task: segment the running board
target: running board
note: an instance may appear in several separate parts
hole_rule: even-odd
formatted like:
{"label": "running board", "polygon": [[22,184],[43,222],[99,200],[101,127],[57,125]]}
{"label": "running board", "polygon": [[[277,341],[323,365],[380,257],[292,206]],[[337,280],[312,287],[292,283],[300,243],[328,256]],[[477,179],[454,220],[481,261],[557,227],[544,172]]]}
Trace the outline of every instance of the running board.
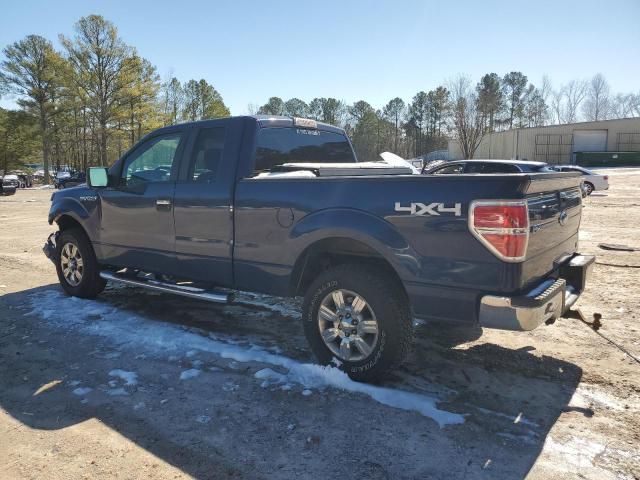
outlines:
{"label": "running board", "polygon": [[152,290],[203,300],[216,303],[232,303],[234,299],[233,293],[215,292],[207,290],[190,287],[183,287],[178,285],[152,280],[147,280],[136,278],[130,278],[119,275],[110,271],[100,271],[100,277],[109,281],[115,281],[130,285],[138,286]]}

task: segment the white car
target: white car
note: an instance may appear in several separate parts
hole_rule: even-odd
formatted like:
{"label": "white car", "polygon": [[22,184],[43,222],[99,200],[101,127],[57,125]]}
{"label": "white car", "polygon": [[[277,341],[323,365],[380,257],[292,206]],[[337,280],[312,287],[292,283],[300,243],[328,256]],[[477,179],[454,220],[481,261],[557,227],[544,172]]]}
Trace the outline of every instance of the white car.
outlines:
{"label": "white car", "polygon": [[604,190],[608,190],[609,188],[608,175],[602,175],[582,167],[575,165],[567,165],[565,166],[554,166],[553,168],[558,171],[565,172],[578,172],[584,176],[583,181],[585,195],[590,195],[593,191]]}

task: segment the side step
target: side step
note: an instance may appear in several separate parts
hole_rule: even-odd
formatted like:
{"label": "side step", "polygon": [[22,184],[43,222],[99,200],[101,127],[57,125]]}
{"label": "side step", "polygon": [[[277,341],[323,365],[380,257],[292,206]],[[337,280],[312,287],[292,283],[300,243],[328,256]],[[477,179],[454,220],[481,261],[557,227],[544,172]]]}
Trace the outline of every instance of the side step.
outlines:
{"label": "side step", "polygon": [[207,301],[217,303],[232,303],[234,299],[233,293],[216,292],[202,289],[177,285],[149,279],[150,280],[121,276],[110,271],[104,270],[100,272],[100,277],[109,281],[115,281],[127,284],[146,288],[154,290]]}

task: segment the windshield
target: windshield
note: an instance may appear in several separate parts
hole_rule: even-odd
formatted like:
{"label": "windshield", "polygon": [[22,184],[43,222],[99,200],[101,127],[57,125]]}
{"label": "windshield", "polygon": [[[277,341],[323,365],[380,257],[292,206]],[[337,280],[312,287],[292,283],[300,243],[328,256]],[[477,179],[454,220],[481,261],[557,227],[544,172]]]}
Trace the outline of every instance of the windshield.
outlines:
{"label": "windshield", "polygon": [[347,138],[344,134],[319,130],[295,128],[263,128],[258,131],[255,159],[255,173],[270,171],[275,166],[290,163],[352,163],[357,161]]}

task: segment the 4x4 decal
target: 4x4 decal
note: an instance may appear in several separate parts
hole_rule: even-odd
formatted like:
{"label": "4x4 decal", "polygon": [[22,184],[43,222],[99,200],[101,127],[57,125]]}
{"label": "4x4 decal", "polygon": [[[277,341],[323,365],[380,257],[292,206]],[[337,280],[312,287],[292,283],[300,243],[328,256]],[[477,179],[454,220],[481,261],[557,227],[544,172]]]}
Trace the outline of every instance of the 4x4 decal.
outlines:
{"label": "4x4 decal", "polygon": [[402,206],[400,202],[395,202],[395,212],[406,212],[416,216],[427,215],[434,215],[438,216],[445,213],[452,213],[456,216],[461,216],[461,203],[454,203],[452,207],[448,207],[443,203],[434,203],[426,204],[418,202],[413,202],[406,206]]}

